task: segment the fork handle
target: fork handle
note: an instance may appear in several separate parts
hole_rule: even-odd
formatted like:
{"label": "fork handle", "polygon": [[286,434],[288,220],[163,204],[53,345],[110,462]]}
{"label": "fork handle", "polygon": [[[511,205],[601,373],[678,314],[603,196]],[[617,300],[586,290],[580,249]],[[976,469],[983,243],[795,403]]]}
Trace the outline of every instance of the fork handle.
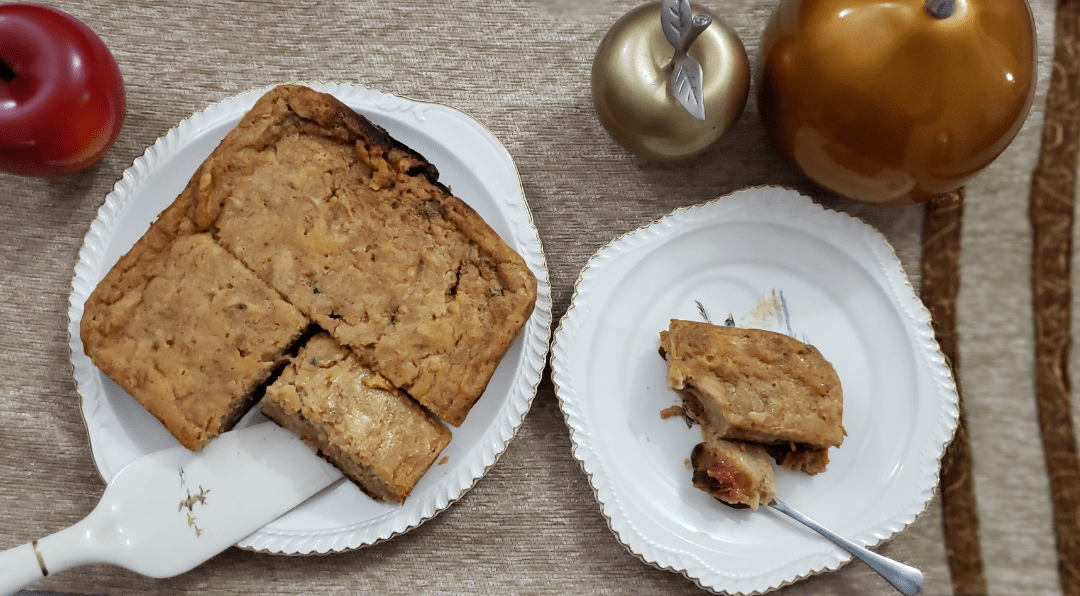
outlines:
{"label": "fork handle", "polygon": [[915,596],[921,593],[924,585],[924,574],[918,569],[890,559],[854,543],[849,540],[838,535],[799,512],[789,507],[777,498],[769,506],[804,524],[832,541],[845,550],[861,560],[873,569],[902,594],[906,596]]}

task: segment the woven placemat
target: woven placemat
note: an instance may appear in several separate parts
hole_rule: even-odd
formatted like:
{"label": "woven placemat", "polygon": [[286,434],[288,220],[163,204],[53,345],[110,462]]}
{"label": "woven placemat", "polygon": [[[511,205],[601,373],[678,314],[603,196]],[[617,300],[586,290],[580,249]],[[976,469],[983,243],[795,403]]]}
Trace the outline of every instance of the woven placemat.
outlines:
{"label": "woven placemat", "polygon": [[[624,152],[602,129],[592,109],[589,85],[591,59],[606,29],[639,1],[483,0],[435,4],[419,0],[268,0],[258,3],[200,0],[177,4],[140,0],[59,0],[47,2],[82,19],[103,38],[119,61],[128,88],[128,118],[119,140],[102,162],[89,170],[57,181],[0,176],[0,431],[1,549],[65,528],[91,510],[104,488],[93,462],[70,369],[66,330],[72,267],[97,208],[123,171],[153,142],[189,114],[241,91],[287,81],[349,81],[411,98],[448,104],[475,117],[504,144],[516,164],[547,254],[556,320],[569,305],[578,273],[593,253],[613,238],[685,205],[697,204],[748,186],[774,184],[797,189],[821,204],[861,217],[887,237],[934,316],[940,341],[962,380],[968,455],[948,455],[941,494],[913,525],[876,550],[924,569],[929,596],[984,593],[1060,596],[1070,574],[1058,548],[1078,534],[1062,532],[1071,493],[1050,486],[1071,485],[1069,464],[1040,431],[1035,392],[1032,232],[1040,218],[1026,219],[1026,197],[1038,188],[1055,197],[1072,192],[1064,175],[1075,175],[1075,161],[1043,165],[1044,183],[1031,184],[1043,143],[1077,136],[1056,123],[1057,106],[1076,111],[1075,49],[1076,1],[1030,0],[1039,34],[1039,85],[1031,116],[1009,149],[955,197],[927,207],[884,208],[847,202],[815,188],[771,149],[752,100],[733,129],[704,155],[674,163],[644,162]],[[552,594],[701,594],[701,589],[675,572],[652,569],[624,550],[608,528],[578,463],[550,380],[545,378],[519,434],[490,473],[450,509],[414,531],[373,547],[321,557],[281,557],[230,549],[198,569],[169,580],[152,580],[116,568],[97,566],[49,576],[34,589],[85,594]],[[892,590],[863,565],[855,563],[783,588],[782,595],[890,594]],[[760,32],[777,0],[715,0],[707,3],[741,36],[753,62]],[[1057,420],[1077,414],[1068,383],[1076,355],[1058,345],[1039,361],[1051,371]],[[1075,250],[1057,215],[1046,223],[1058,233],[1045,262],[1054,267]],[[1062,288],[1077,282],[1058,276],[1049,332],[1077,323],[1060,317]],[[1066,81],[1058,96],[1047,96],[1052,72]],[[930,287],[950,298],[938,306]]]}

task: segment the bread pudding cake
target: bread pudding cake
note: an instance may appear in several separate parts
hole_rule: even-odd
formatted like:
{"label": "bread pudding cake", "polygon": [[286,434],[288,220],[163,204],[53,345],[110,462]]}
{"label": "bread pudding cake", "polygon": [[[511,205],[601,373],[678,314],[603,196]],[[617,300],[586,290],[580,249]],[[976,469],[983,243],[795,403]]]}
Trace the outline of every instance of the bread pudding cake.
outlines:
{"label": "bread pudding cake", "polygon": [[815,349],[786,335],[765,330],[712,325],[707,323],[672,320],[668,330],[661,333],[661,350],[667,362],[668,386],[682,395],[691,412],[705,417],[721,437],[772,445],[784,445],[790,450],[821,450],[841,445],[844,435],[842,420],[843,399],[841,384],[831,364]]}
{"label": "bread pudding cake", "polygon": [[252,394],[284,360],[305,327],[315,322],[394,389],[402,390],[449,424],[459,426],[487,385],[497,365],[533,310],[537,281],[523,260],[476,213],[439,182],[436,167],[333,97],[302,86],[284,85],[265,93],[197,170],[183,191],[125,256],[111,269],[86,302],[80,329],[86,353],[98,367],[156,416],[185,445],[195,450],[228,427],[250,404]]}
{"label": "bread pudding cake", "polygon": [[95,300],[88,301],[83,316],[82,341],[98,367],[150,411],[189,449],[200,450],[211,438],[230,427],[250,406],[256,389],[268,378],[275,366],[287,360],[289,349],[308,325],[308,319],[204,234],[192,234],[160,247],[140,242],[116,270],[111,284],[100,285]]}
{"label": "bread pudding cake", "polygon": [[280,425],[295,430],[374,499],[402,503],[451,439],[451,431],[402,392],[389,386],[386,380],[361,363],[357,357],[324,332],[313,336],[275,382],[267,388],[262,401],[262,412]]}
{"label": "bread pudding cake", "polygon": [[469,207],[438,182],[435,168],[333,98],[302,87],[282,87],[271,92],[258,103],[201,168],[179,200],[192,202],[199,227],[212,229],[221,244],[264,280],[373,368],[448,423],[457,427],[483,392],[499,360],[533,310],[537,282],[524,261]]}
{"label": "bread pudding cake", "polygon": [[666,359],[668,387],[680,393],[687,416],[701,424],[704,441],[694,449],[694,485],[730,504],[756,505],[770,502],[775,494],[770,456],[782,467],[814,475],[825,470],[828,460],[828,448],[841,445],[845,433],[842,424],[843,397],[840,382],[831,364],[814,348],[785,335],[765,330],[740,328],[672,319],[668,330],[661,332],[660,353]]}

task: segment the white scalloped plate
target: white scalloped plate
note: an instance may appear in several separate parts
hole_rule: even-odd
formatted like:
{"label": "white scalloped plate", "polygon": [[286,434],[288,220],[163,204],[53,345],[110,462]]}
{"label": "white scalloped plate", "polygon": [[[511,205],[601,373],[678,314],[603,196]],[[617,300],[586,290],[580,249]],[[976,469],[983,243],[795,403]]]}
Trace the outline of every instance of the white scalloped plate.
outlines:
{"label": "white scalloped plate", "polygon": [[659,335],[671,318],[702,320],[694,301],[701,301],[716,324],[733,315],[737,325],[772,329],[814,344],[834,364],[844,388],[844,445],[830,451],[828,470],[815,476],[777,469],[778,493],[788,504],[859,544],[873,545],[901,531],[923,510],[937,487],[939,459],[956,426],[959,401],[951,374],[932,334],[928,313],[914,293],[894,252],[881,235],[857,218],[825,209],[791,190],[768,187],[744,190],[703,205],[678,210],[601,248],[583,269],[570,307],[561,321],[552,348],[553,377],[577,457],[586,471],[611,530],[630,552],[649,564],[681,573],[708,590],[748,594],[769,591],[816,572],[836,569],[851,558],[845,551],[769,508],[739,510],[726,507],[691,485],[690,450],[702,439],[699,427],[688,428],[681,417],[661,419],[660,410],[680,403],[677,395],[666,387],[666,367],[658,353]]}
{"label": "white scalloped plate", "polygon": [[[473,486],[505,450],[532,403],[547,356],[550,319],[550,293],[544,254],[514,163],[500,143],[478,121],[445,105],[417,102],[354,85],[317,83],[308,86],[334,95],[424,156],[440,170],[440,180],[473,207],[527,262],[539,281],[535,311],[498,367],[485,392],[443,453],[447,463],[437,464],[420,480],[403,507],[375,502],[347,481],[339,482],[237,544],[259,551],[289,554],[325,553],[362,547],[403,533],[436,515]],[[159,212],[175,199],[195,170],[261,95],[270,90],[269,86],[235,96],[195,114],[164,135],[128,168],[105,200],[86,237],[75,271],[69,316],[71,358],[95,462],[105,482],[110,482],[123,466],[143,454],[179,444],[158,422],[86,358],[78,331],[84,303],[101,278],[147,229]],[[266,419],[256,411],[241,421],[241,426]]]}

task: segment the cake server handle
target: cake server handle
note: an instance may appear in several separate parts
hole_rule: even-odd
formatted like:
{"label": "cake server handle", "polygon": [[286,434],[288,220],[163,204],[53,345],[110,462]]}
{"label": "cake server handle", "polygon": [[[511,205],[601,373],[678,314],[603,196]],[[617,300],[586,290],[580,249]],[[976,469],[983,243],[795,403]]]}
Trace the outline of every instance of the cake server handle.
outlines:
{"label": "cake server handle", "polygon": [[44,577],[45,573],[41,563],[37,548],[37,541],[28,543],[0,552],[0,595],[6,596],[17,592]]}
{"label": "cake server handle", "polygon": [[916,568],[903,564],[883,556],[858,545],[834,533],[808,517],[790,507],[778,498],[774,498],[770,506],[816,531],[864,562],[878,573],[898,591],[906,596],[915,596],[921,593],[924,585],[924,574]]}
{"label": "cake server handle", "polygon": [[188,571],[242,540],[322,490],[342,480],[341,472],[321,458],[292,431],[267,422],[221,434],[197,454],[180,445],[145,454],[124,467],[106,487],[98,504],[85,518],[71,526],[38,540],[0,553],[0,596],[15,592],[46,576],[76,566],[97,563],[111,563],[150,577],[167,578]]}
{"label": "cake server handle", "polygon": [[[110,531],[107,511],[96,510],[76,524],[43,538],[0,552],[0,596],[6,596],[14,594],[50,574],[83,565],[112,562],[101,542],[97,537]],[[47,566],[43,553],[47,554],[49,561]]]}

